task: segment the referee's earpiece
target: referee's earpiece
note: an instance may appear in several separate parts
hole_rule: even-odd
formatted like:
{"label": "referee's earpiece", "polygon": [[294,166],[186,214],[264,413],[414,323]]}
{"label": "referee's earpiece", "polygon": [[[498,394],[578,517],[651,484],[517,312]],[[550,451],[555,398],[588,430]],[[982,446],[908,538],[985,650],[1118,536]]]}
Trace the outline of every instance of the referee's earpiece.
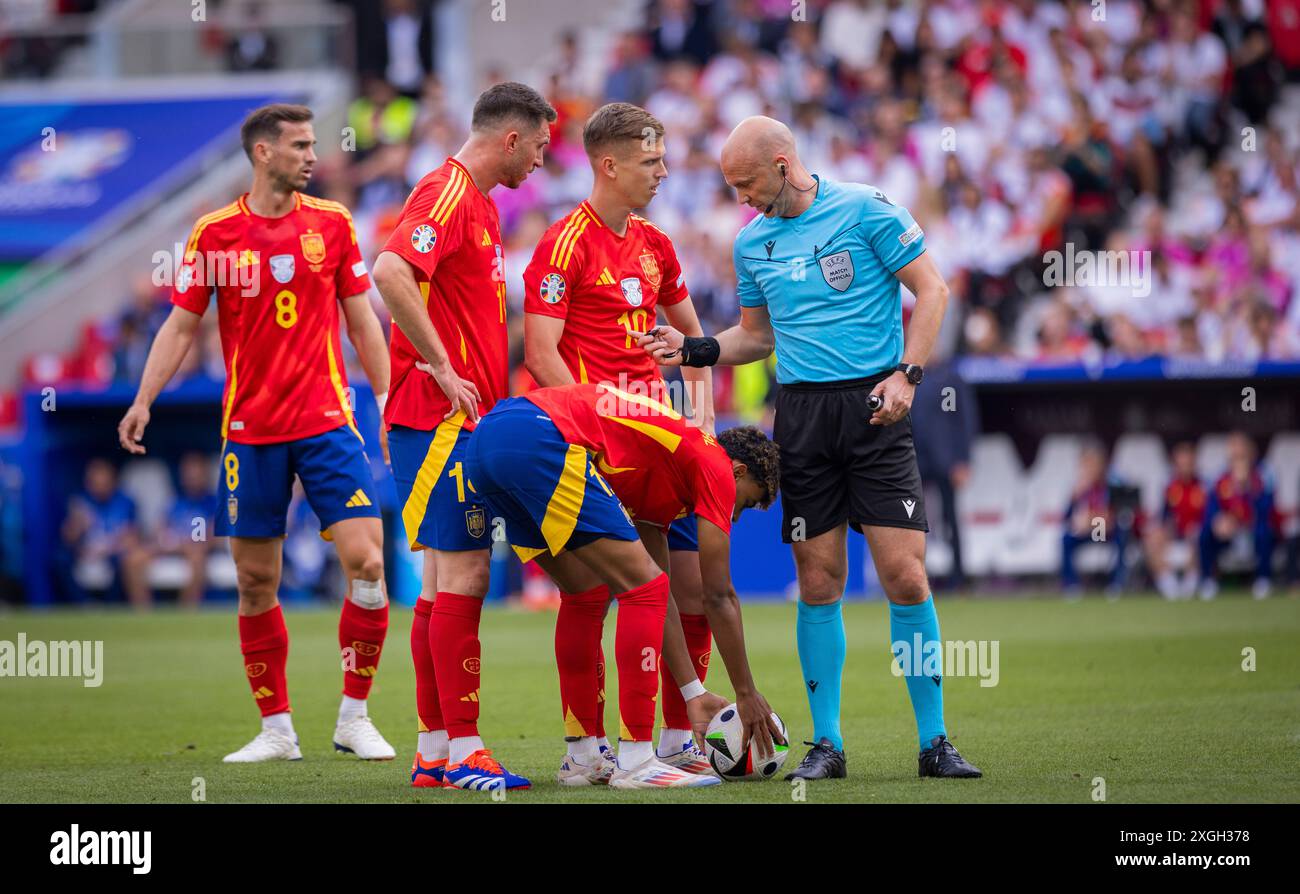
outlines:
{"label": "referee's earpiece", "polygon": [[786,167],[784,164],[780,164],[779,167],[783,177],[784,178],[786,174]]}

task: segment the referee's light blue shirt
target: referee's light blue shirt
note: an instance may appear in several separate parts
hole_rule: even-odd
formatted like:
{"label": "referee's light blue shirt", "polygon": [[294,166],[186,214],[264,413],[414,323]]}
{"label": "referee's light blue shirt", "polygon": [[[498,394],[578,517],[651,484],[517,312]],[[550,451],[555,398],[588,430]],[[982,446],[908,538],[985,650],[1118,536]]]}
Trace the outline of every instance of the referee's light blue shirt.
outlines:
{"label": "referee's light blue shirt", "polygon": [[814,203],[796,218],[757,217],[738,233],[733,250],[739,303],[746,307],[767,306],[774,332],[778,383],[841,381],[865,377],[896,366],[902,360],[903,338],[900,283],[894,274],[924,252],[924,234],[906,209],[893,204],[881,191],[870,185],[835,182],[820,176]]}

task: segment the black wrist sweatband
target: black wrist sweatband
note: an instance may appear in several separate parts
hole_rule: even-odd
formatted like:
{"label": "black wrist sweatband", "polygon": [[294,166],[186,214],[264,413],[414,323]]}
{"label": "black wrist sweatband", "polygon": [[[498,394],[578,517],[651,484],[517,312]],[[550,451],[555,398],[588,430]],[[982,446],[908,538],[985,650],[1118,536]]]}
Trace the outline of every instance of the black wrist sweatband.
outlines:
{"label": "black wrist sweatband", "polygon": [[694,367],[708,367],[716,364],[720,355],[720,345],[716,338],[706,336],[702,337],[696,337],[686,336],[682,347],[683,365]]}

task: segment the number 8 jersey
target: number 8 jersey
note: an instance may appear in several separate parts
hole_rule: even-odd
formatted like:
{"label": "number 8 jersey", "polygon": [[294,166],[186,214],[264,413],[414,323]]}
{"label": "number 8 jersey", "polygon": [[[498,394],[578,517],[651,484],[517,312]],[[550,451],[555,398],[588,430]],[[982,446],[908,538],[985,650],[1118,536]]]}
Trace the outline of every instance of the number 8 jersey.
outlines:
{"label": "number 8 jersey", "polygon": [[677,304],[689,294],[670,238],[643,217],[629,215],[625,236],[619,237],[600,218],[587,201],[546,230],[525,272],[525,311],[566,320],[558,348],[561,356],[577,383],[608,383],[618,388],[621,374],[630,382],[660,382],[659,368],[630,333],[655,326],[657,306]]}
{"label": "number 8 jersey", "polygon": [[293,210],[278,219],[254,215],[247,203],[247,194],[226,207],[198,219],[191,234],[171,295],[171,303],[202,316],[215,295],[226,376],[222,405],[222,437],[234,443],[257,445],[304,439],[347,425],[355,429],[341,348],[339,301],[369,290],[370,279],[362,259],[349,211],[341,204],[295,193]]}

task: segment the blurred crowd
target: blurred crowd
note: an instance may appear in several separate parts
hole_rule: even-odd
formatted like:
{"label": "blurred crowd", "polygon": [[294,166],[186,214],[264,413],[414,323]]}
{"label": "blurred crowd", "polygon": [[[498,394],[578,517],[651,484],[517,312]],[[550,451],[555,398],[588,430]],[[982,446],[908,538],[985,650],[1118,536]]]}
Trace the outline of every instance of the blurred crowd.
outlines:
{"label": "blurred crowd", "polygon": [[1061,582],[1067,597],[1076,598],[1082,591],[1082,577],[1076,565],[1076,553],[1084,546],[1105,550],[1105,592],[1114,597],[1133,585],[1142,570],[1164,599],[1215,599],[1222,579],[1229,574],[1246,579],[1256,600],[1270,596],[1279,564],[1282,578],[1291,585],[1300,580],[1300,532],[1290,530],[1276,503],[1275,483],[1269,467],[1259,461],[1256,444],[1245,433],[1233,432],[1226,441],[1226,467],[1216,479],[1202,480],[1197,472],[1195,444],[1188,442],[1174,444],[1169,454],[1170,472],[1157,514],[1143,512],[1137,487],[1108,470],[1107,451],[1098,443],[1087,444],[1082,453],[1077,482],[1063,515]]}
{"label": "blurred crowd", "polygon": [[[808,168],[834,178],[871,183],[915,215],[954,294],[939,353],[1007,356],[1042,362],[1123,360],[1165,356],[1221,361],[1300,358],[1300,164],[1300,0],[1111,0],[1105,4],[1024,0],[835,0],[806,4],[806,20],[795,20],[786,0],[657,0],[648,4],[642,28],[586,45],[577,32],[564,35],[541,87],[559,112],[545,164],[517,190],[498,189],[515,334],[514,366],[519,366],[523,271],[544,228],[586,196],[592,178],[580,139],[584,120],[603,101],[641,103],[666,123],[669,178],[646,214],[673,237],[706,332],[727,327],[737,316],[730,244],[753,210],[738,205],[717,170],[719,144],[742,117],[763,113],[790,122]],[[432,7],[409,0],[389,0],[358,34],[358,94],[347,111],[356,149],[323,158],[311,188],[352,208],[367,259],[373,260],[412,185],[462,144],[470,111],[452,102],[427,53]],[[161,315],[140,283],[121,317],[95,326],[65,377],[134,380]],[[720,408],[757,419],[770,387],[770,370],[718,376]],[[1067,267],[1088,253],[1125,252],[1132,264],[1096,282],[1082,270],[1058,286],[1047,258],[1061,250]],[[220,378],[220,354],[207,344],[189,368]]]}

